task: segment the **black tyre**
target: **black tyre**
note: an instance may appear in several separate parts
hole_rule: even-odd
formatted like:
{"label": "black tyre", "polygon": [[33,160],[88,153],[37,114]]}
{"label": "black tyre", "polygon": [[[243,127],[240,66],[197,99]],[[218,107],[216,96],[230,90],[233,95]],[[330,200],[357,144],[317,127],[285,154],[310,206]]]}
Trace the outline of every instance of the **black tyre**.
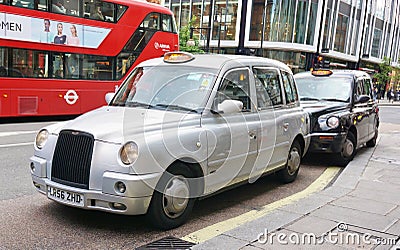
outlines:
{"label": "black tyre", "polygon": [[378,136],[378,126],[375,126],[375,128],[374,137],[366,143],[366,146],[369,147],[374,147],[376,144]]}
{"label": "black tyre", "polygon": [[278,175],[280,179],[283,183],[289,183],[293,182],[296,178],[298,174],[300,167],[302,155],[302,149],[298,140],[294,141],[291,147],[289,152],[288,157],[286,164],[284,168],[278,171]]}
{"label": "black tyre", "polygon": [[346,139],[343,145],[342,146],[342,150],[340,154],[339,152],[339,159],[338,164],[341,166],[345,166],[355,157],[356,153],[356,138],[352,132],[348,132]]}
{"label": "black tyre", "polygon": [[183,224],[187,219],[193,207],[195,199],[190,197],[192,197],[191,185],[188,179],[193,176],[192,172],[183,164],[173,167],[169,172],[165,172],[161,178],[154,192],[150,206],[147,215],[149,219],[155,227],[164,230],[175,228]]}

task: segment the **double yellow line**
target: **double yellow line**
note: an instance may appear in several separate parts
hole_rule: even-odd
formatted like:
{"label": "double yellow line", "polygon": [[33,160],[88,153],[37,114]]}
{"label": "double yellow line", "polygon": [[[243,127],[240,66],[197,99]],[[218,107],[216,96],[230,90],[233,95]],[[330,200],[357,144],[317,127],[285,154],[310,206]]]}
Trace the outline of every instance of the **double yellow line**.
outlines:
{"label": "double yellow line", "polygon": [[321,176],[305,189],[301,191],[283,199],[274,202],[264,206],[259,210],[255,210],[255,209],[235,217],[209,226],[189,234],[181,238],[183,240],[194,243],[198,244],[208,240],[228,231],[238,227],[248,222],[255,220],[264,216],[268,214],[274,210],[295,202],[308,196],[316,192],[323,190],[333,179],[342,168],[336,167],[328,167],[321,175]]}

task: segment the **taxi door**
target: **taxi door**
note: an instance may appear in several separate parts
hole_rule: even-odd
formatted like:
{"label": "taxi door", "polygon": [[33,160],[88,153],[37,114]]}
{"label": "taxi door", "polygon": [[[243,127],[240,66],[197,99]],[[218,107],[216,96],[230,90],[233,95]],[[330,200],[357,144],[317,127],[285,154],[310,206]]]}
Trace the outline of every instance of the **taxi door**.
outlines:
{"label": "taxi door", "polygon": [[243,108],[240,112],[226,113],[216,113],[210,114],[202,118],[202,127],[207,131],[208,149],[208,179],[206,179],[207,192],[211,192],[232,183],[247,179],[249,172],[254,164],[258,153],[258,146],[259,138],[258,136],[260,123],[258,114],[252,104],[251,89],[250,85],[255,81],[250,78],[250,72],[248,68],[238,68],[227,72],[224,76],[219,87],[215,97],[213,106],[217,107],[226,100],[235,100],[243,102]]}
{"label": "taxi door", "polygon": [[253,70],[255,79],[256,99],[257,111],[261,120],[259,138],[260,136],[259,155],[252,170],[251,175],[252,181],[254,181],[265,172],[282,164],[282,161],[286,160],[287,153],[285,149],[287,146],[282,138],[284,134],[283,128],[279,125],[283,125],[284,121],[282,119],[285,113],[283,98],[283,96],[278,69],[271,67],[263,67],[254,67]]}
{"label": "taxi door", "polygon": [[[353,113],[353,124],[356,126],[357,130],[357,145],[364,143],[368,140],[369,130],[370,109],[371,109],[370,105],[367,103],[356,103],[354,104]],[[361,78],[356,80],[355,84],[354,93],[354,98],[355,102],[357,100],[359,96],[367,94],[364,88],[364,79],[361,79]]]}

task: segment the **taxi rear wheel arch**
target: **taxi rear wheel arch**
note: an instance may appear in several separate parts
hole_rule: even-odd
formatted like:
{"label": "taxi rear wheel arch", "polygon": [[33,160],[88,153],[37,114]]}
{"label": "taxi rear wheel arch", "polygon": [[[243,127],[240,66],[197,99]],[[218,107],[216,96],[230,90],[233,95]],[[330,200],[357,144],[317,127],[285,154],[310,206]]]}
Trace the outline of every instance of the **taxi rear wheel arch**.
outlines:
{"label": "taxi rear wheel arch", "polygon": [[[193,207],[196,197],[198,191],[199,193],[199,185],[198,180],[202,180],[202,178],[195,178],[199,173],[199,169],[196,169],[196,164],[192,163],[186,164],[180,161],[176,161],[166,170],[160,179],[154,191],[153,195],[147,214],[148,218],[156,228],[166,230],[175,228],[185,223],[189,216]],[[170,194],[188,194],[188,197],[174,197]]]}

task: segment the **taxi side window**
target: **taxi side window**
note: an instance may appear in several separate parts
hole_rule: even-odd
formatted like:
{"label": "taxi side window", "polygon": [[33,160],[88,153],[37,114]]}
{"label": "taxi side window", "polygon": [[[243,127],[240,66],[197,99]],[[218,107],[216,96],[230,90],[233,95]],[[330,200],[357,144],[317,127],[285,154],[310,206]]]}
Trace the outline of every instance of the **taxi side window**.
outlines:
{"label": "taxi side window", "polygon": [[234,70],[227,73],[224,78],[220,88],[218,92],[217,98],[218,98],[217,102],[220,103],[227,99],[238,100],[243,102],[243,111],[251,111],[251,103],[249,91],[249,73],[247,69],[241,69],[239,70]]}
{"label": "taxi side window", "polygon": [[357,97],[363,94],[364,92],[364,88],[363,83],[365,82],[361,79],[359,79],[358,81],[357,79],[355,93]]}
{"label": "taxi side window", "polygon": [[272,105],[275,106],[283,104],[280,84],[278,72],[276,69],[270,68],[261,68],[255,67],[253,69],[255,80],[256,85],[257,105],[259,109],[262,109]]}
{"label": "taxi side window", "polygon": [[363,94],[370,96],[371,100],[372,99],[374,98],[372,89],[371,80],[369,79],[365,79],[364,82],[364,89],[365,93]]}
{"label": "taxi side window", "polygon": [[285,71],[282,71],[282,78],[285,92],[286,100],[288,104],[298,101],[298,95],[295,87],[294,80],[291,74]]}

